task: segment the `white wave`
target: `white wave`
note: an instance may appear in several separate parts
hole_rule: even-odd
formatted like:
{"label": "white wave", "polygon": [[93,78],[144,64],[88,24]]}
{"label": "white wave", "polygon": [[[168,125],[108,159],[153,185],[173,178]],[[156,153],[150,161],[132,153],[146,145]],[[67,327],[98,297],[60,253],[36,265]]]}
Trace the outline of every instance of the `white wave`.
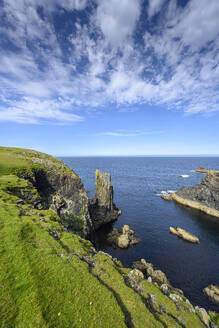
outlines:
{"label": "white wave", "polygon": [[165,191],[162,190],[161,192],[155,194],[158,196],[163,196],[161,195],[168,196],[169,196],[170,193],[174,193],[177,191],[173,190],[169,190]]}
{"label": "white wave", "polygon": [[190,176],[186,174],[181,174],[176,176],[179,176],[177,177],[187,178]]}

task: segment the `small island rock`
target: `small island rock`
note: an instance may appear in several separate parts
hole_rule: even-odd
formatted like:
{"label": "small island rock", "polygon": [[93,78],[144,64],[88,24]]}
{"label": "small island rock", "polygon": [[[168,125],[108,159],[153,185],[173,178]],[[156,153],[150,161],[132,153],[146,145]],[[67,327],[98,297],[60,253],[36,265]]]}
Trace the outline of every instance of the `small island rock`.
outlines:
{"label": "small island rock", "polygon": [[181,228],[178,228],[176,229],[172,227],[170,227],[170,231],[171,233],[176,235],[186,241],[193,243],[198,243],[200,242],[198,237],[197,237],[189,232]]}
{"label": "small island rock", "polygon": [[125,225],[121,228],[120,232],[116,229],[115,228],[108,234],[107,239],[107,240],[111,245],[116,246],[120,248],[127,248],[131,245],[134,245],[141,241],[140,240],[138,237],[134,236],[135,232],[134,230],[130,229],[131,228],[127,225]]}

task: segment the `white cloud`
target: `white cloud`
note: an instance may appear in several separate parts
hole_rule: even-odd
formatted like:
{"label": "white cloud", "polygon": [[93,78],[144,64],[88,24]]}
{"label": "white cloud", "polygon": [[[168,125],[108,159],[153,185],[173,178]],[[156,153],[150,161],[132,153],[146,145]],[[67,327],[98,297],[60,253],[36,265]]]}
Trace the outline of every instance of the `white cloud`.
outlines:
{"label": "white cloud", "polygon": [[[57,122],[71,122],[83,120],[84,112],[90,109],[101,108],[108,104],[115,104],[119,110],[140,104],[163,104],[169,108],[181,109],[188,113],[213,112],[219,110],[219,95],[218,91],[219,79],[219,19],[219,0],[211,0],[206,4],[205,0],[190,0],[184,8],[178,7],[175,0],[170,0],[167,9],[163,1],[153,0],[149,2],[148,16],[151,17],[160,11],[159,19],[156,25],[145,31],[136,40],[134,36],[141,12],[141,1],[123,0],[98,0],[96,9],[92,11],[88,21],[84,24],[79,20],[75,20],[74,26],[65,37],[65,48],[56,32],[51,16],[61,3],[58,1],[38,2],[44,8],[44,18],[39,15],[36,3],[29,0],[5,0],[2,13],[8,23],[0,27],[1,39],[8,40],[17,50],[13,52],[0,47],[0,120],[9,120],[18,122],[37,123],[46,120]],[[71,11],[75,9],[82,10],[89,4],[85,1],[65,0],[61,4],[62,8]],[[107,132],[115,136],[121,132]]]}
{"label": "white cloud", "polygon": [[119,0],[121,1],[113,0],[98,0],[97,17],[97,21],[105,38],[106,41],[110,43],[111,46],[122,46],[125,40],[130,36],[131,36],[134,31],[136,24],[140,14],[140,0],[134,0],[136,1],[128,0]]}
{"label": "white cloud", "polygon": [[164,3],[165,0],[149,0],[148,7],[148,14],[149,18],[150,18],[160,11],[161,8]]}
{"label": "white cloud", "polygon": [[173,16],[171,22],[170,20],[166,23],[172,27],[170,34],[173,37],[181,37],[183,44],[188,45],[195,50],[197,50],[206,45],[208,42],[213,41],[218,37],[219,33],[219,0],[213,0],[206,2],[206,0],[190,0],[190,1],[184,10],[174,10],[175,15]]}

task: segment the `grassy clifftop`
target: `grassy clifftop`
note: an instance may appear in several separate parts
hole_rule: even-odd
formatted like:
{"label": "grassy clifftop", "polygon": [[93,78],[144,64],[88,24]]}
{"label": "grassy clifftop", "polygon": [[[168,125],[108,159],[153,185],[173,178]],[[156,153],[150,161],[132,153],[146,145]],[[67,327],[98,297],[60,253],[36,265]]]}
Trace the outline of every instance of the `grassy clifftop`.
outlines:
{"label": "grassy clifftop", "polygon": [[[32,159],[37,159],[36,165],[42,165],[38,162],[42,160],[58,167],[63,167],[60,162],[50,156],[32,151],[0,148],[0,286],[0,328],[68,328],[72,327],[77,328],[83,327],[96,328],[148,327],[152,328],[167,327],[205,327],[198,311],[192,311],[192,307],[182,295],[176,303],[169,297],[164,295],[159,287],[140,277],[132,279],[132,270],[123,268],[120,262],[101,252],[97,253],[90,242],[76,235],[66,231],[59,217],[53,211],[35,209],[33,205],[35,199],[39,197],[37,189],[28,181],[16,175],[18,171],[29,168],[33,163]],[[154,301],[150,302],[152,294]]]}
{"label": "grassy clifftop", "polygon": [[64,174],[73,174],[77,176],[71,169],[64,165],[62,161],[47,154],[43,153],[33,150],[17,148],[5,147],[0,147],[0,174],[18,173],[23,171],[27,171],[31,169],[38,168],[46,167],[47,170],[55,170],[60,172]]}

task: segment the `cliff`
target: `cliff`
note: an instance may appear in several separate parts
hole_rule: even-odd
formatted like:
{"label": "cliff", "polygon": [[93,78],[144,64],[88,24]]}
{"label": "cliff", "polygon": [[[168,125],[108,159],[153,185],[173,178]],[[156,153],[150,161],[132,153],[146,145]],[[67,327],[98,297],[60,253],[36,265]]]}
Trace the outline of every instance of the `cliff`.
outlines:
{"label": "cliff", "polygon": [[[0,226],[1,230],[0,247],[0,297],[1,301],[0,312],[0,328],[12,327],[17,328],[30,327],[37,328],[64,327],[75,328],[118,327],[141,328],[145,327],[158,328],[168,327],[185,328],[216,327],[219,320],[216,314],[192,306],[188,299],[176,290],[170,290],[163,285],[159,286],[154,279],[147,279],[143,273],[135,269],[124,268],[118,260],[105,253],[96,251],[90,241],[81,238],[78,228],[71,228],[66,227],[71,219],[80,226],[83,222],[88,225],[86,220],[90,220],[88,210],[88,201],[79,177],[61,162],[47,155],[32,151],[13,149],[0,148]],[[69,211],[80,216],[69,219]],[[73,197],[71,187],[75,188]],[[82,232],[87,230],[82,226]]]}
{"label": "cliff", "polygon": [[171,198],[183,205],[200,210],[208,214],[219,218],[219,172],[212,170],[205,170],[206,176],[202,180],[201,184],[196,185],[190,188],[183,187],[173,194],[171,194]]}

